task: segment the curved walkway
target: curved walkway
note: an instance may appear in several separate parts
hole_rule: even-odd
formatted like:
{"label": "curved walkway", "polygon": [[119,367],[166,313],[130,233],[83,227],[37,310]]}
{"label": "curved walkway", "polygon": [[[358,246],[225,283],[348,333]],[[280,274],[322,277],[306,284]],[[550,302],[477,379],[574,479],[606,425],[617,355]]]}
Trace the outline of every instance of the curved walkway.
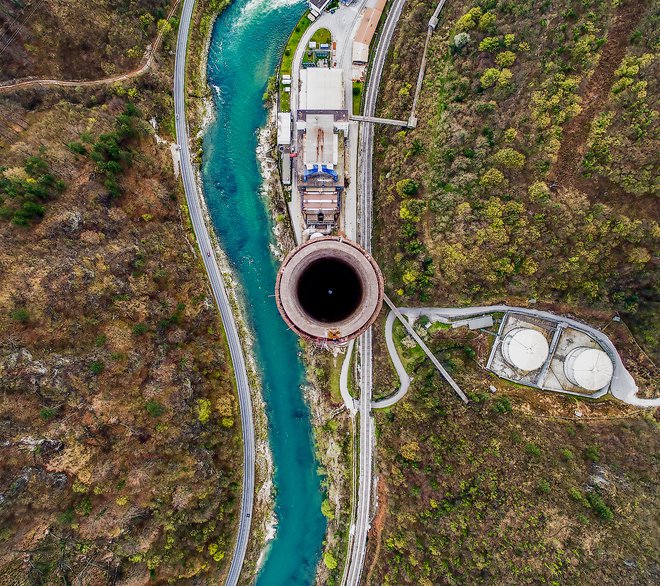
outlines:
{"label": "curved walkway", "polygon": [[[585,331],[600,343],[614,362],[614,373],[609,391],[614,397],[626,403],[639,407],[652,408],[660,406],[660,398],[652,399],[637,397],[638,388],[632,376],[625,367],[615,346],[605,334],[589,325],[574,319],[535,309],[513,307],[505,305],[494,305],[463,308],[439,308],[433,307],[411,308],[398,308],[402,314],[415,319],[422,315],[426,315],[432,320],[448,323],[457,318],[463,319],[485,314],[511,311],[553,321],[561,321],[577,329]],[[391,349],[388,343],[388,349],[393,360],[398,357],[395,347]],[[398,393],[391,398],[397,397],[399,401],[406,393]],[[373,407],[380,407],[381,402],[373,403]],[[397,401],[394,401],[385,406],[390,406]]]}
{"label": "curved walkway", "polygon": [[[62,80],[42,78],[27,78],[15,80],[8,82],[0,82],[0,93],[40,86],[72,87],[106,85],[137,77],[147,72],[153,64],[154,60],[154,56],[162,40],[163,33],[159,32],[153,44],[148,46],[143,56],[143,64],[137,69],[126,73],[97,80]],[[179,6],[180,0],[176,0],[167,17],[168,21],[171,18]]]}
{"label": "curved walkway", "polygon": [[386,408],[390,407],[402,399],[406,394],[409,388],[411,380],[396,349],[393,338],[393,325],[396,319],[396,315],[393,311],[389,311],[385,326],[385,333],[386,345],[390,356],[400,381],[400,386],[397,392],[383,399],[372,402],[372,408]]}
{"label": "curved walkway", "polygon": [[345,405],[351,416],[354,417],[357,412],[357,409],[355,400],[350,393],[348,386],[348,379],[350,368],[351,359],[354,347],[355,341],[353,338],[349,343],[344,360],[341,367],[339,384],[340,386],[340,392]]}
{"label": "curved walkway", "polygon": [[195,0],[184,0],[177,42],[174,81],[174,102],[177,140],[181,150],[181,173],[191,220],[214,297],[218,306],[230,351],[239,402],[243,439],[243,477],[242,494],[237,539],[226,582],[227,585],[233,586],[238,583],[247,547],[250,531],[254,492],[255,458],[255,444],[251,397],[245,359],[235,319],[230,305],[220,269],[214,254],[209,254],[213,249],[208,229],[203,216],[201,201],[202,195],[198,188],[190,157],[189,136],[185,112],[185,76],[186,56],[190,24]]}

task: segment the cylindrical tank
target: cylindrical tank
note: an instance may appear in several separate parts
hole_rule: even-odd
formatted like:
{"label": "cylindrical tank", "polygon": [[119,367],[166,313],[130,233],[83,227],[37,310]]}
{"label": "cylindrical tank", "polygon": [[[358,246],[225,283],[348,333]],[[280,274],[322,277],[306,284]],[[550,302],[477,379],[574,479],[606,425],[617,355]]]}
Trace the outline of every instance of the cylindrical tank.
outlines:
{"label": "cylindrical tank", "polygon": [[541,332],[530,328],[518,327],[511,330],[506,334],[502,343],[502,352],[505,359],[511,366],[523,371],[532,371],[541,367],[548,358],[549,348],[547,340]]}
{"label": "cylindrical tank", "polygon": [[565,360],[564,365],[564,372],[569,381],[575,385],[589,391],[596,391],[604,388],[611,382],[614,369],[612,361],[608,355],[601,349],[585,347],[577,347],[570,351]]}
{"label": "cylindrical tank", "polygon": [[338,236],[316,236],[292,251],[284,260],[277,275],[275,294],[278,308],[284,320],[298,335],[322,343],[342,344],[364,332],[376,319],[382,307],[384,291],[383,277],[377,264],[367,252],[354,242]]}

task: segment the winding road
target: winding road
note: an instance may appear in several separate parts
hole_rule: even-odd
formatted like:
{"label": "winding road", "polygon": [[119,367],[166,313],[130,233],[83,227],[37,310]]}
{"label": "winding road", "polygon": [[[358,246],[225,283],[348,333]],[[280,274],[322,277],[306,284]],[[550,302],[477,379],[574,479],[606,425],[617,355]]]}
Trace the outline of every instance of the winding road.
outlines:
{"label": "winding road", "polygon": [[202,210],[202,195],[198,186],[190,157],[189,138],[185,107],[185,78],[186,56],[190,26],[195,0],[183,0],[183,5],[177,40],[173,93],[176,123],[176,135],[180,150],[181,173],[191,220],[214,297],[220,312],[231,356],[239,402],[243,440],[243,482],[238,534],[226,582],[230,586],[237,585],[246,552],[250,531],[254,494],[255,466],[255,441],[250,388],[244,355],[236,323],[224,284],[220,268],[217,261]]}

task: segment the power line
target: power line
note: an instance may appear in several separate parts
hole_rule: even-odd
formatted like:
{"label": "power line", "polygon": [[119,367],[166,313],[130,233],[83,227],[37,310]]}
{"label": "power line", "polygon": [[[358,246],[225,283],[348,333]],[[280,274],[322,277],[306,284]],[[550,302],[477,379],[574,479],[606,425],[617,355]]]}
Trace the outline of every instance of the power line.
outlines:
{"label": "power line", "polygon": [[18,35],[20,31],[24,26],[27,21],[34,13],[39,6],[43,4],[44,0],[38,0],[34,7],[29,14],[26,15],[26,16],[16,29],[14,33],[0,51],[0,56],[2,56],[9,45],[13,42],[14,38]]}

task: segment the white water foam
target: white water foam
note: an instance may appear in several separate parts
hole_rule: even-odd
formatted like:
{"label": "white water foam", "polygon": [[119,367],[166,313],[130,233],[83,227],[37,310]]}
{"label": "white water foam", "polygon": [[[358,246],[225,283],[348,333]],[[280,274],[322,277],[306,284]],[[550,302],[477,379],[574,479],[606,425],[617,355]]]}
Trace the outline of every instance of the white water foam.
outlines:
{"label": "white water foam", "polygon": [[251,0],[242,8],[238,17],[232,27],[232,32],[253,21],[254,18],[282,8],[302,3],[302,0]]}

